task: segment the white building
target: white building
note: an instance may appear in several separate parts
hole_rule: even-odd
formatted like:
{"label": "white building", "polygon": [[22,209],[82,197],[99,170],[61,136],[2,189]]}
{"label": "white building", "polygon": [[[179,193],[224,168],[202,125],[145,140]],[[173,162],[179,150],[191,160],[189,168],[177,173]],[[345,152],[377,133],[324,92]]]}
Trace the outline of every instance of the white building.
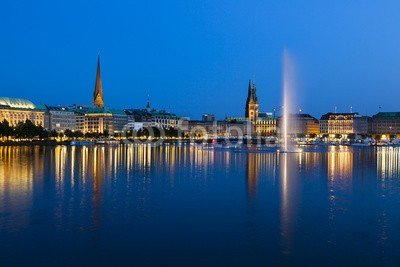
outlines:
{"label": "white building", "polygon": [[75,112],[67,107],[57,106],[46,106],[47,108],[48,118],[47,127],[45,127],[51,131],[53,131],[54,130],[58,132],[63,132],[68,129],[72,131],[74,131],[78,130]]}

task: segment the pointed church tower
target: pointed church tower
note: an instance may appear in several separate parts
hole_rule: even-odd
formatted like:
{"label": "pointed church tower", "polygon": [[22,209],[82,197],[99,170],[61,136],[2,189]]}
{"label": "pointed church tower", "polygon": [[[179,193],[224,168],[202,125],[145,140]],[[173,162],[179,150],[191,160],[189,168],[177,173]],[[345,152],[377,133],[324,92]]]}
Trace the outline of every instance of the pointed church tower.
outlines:
{"label": "pointed church tower", "polygon": [[249,80],[248,97],[247,95],[246,106],[246,113],[245,115],[248,120],[253,123],[256,123],[256,121],[258,117],[259,111],[259,107],[258,98],[256,94],[256,85],[250,81]]}
{"label": "pointed church tower", "polygon": [[147,98],[146,108],[147,112],[150,112],[151,110],[151,108],[149,96]]}
{"label": "pointed church tower", "polygon": [[100,54],[98,57],[97,68],[95,84],[93,99],[93,103],[96,107],[100,108],[104,108],[104,102],[102,84],[101,78],[100,61]]}
{"label": "pointed church tower", "polygon": [[247,100],[246,98],[245,113],[245,117],[248,118],[249,113],[249,109],[248,109],[251,96],[251,82],[249,79],[248,91]]}

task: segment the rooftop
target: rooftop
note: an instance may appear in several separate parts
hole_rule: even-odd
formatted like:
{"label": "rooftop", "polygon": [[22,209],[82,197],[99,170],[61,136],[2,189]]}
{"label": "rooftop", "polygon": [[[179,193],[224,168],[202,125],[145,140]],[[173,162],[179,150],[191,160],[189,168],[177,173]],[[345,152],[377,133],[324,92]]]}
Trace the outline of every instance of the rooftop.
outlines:
{"label": "rooftop", "polygon": [[328,113],[327,113],[321,116],[321,120],[327,120],[331,118],[331,116],[335,117],[338,116],[342,117],[347,116],[353,116],[353,117],[359,114],[357,112],[351,113],[336,113],[330,112]]}
{"label": "rooftop", "polygon": [[400,117],[400,112],[381,112],[377,113],[377,114],[372,117],[374,118],[387,118]]}
{"label": "rooftop", "polygon": [[13,108],[30,109],[35,109],[35,105],[30,101],[26,99],[16,98],[4,97],[0,97],[0,104],[1,106],[5,106]]}

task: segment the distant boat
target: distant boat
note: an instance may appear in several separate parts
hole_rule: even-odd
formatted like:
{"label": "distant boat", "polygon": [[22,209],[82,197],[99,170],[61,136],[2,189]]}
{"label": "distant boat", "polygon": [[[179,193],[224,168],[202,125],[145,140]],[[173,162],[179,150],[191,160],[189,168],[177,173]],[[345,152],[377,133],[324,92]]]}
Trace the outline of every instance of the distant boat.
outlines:
{"label": "distant boat", "polygon": [[393,139],[391,143],[392,146],[400,146],[400,139],[396,138],[397,139]]}
{"label": "distant boat", "polygon": [[362,147],[371,146],[372,144],[372,140],[368,138],[366,139],[356,139],[352,144],[351,142],[351,146]]}
{"label": "distant boat", "polygon": [[371,146],[371,143],[358,142],[356,143],[352,143],[351,146],[360,147],[366,147]]}
{"label": "distant boat", "polygon": [[96,144],[105,145],[116,145],[120,144],[120,141],[118,140],[98,140],[97,139]]}
{"label": "distant boat", "polygon": [[70,142],[70,145],[75,146],[84,146],[91,145],[95,144],[95,142],[90,140],[74,140]]}
{"label": "distant boat", "polygon": [[378,141],[376,142],[376,146],[389,146],[390,145],[389,141],[383,140]]}

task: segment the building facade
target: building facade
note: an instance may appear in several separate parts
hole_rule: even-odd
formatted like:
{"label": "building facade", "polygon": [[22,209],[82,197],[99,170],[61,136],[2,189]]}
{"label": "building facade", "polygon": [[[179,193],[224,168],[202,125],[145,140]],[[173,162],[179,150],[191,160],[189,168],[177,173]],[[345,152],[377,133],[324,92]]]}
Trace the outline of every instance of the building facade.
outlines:
{"label": "building facade", "polygon": [[28,120],[32,121],[35,125],[45,127],[46,115],[46,111],[44,107],[34,105],[31,101],[24,99],[4,97],[0,97],[0,121],[7,120],[11,126],[15,126],[19,123]]}
{"label": "building facade", "polygon": [[[314,136],[319,135],[320,131],[320,125],[318,120],[314,117],[309,114],[289,114],[288,117],[288,130],[288,134],[295,136],[299,136],[310,137]],[[282,117],[278,119],[278,124],[281,125],[282,123]]]}
{"label": "building facade", "polygon": [[74,111],[69,109],[68,107],[56,106],[50,106],[46,105],[47,111],[48,117],[47,115],[46,127],[44,127],[51,131],[53,131],[54,130],[58,132],[63,132],[68,129],[69,130],[74,131],[78,130],[77,128],[77,124],[76,115]]}
{"label": "building facade", "polygon": [[88,110],[81,114],[84,116],[84,124],[83,133],[99,133],[101,134],[107,132],[112,136],[116,134],[121,133],[124,129],[124,128],[128,123],[128,116],[121,110],[113,110],[102,108],[103,109],[96,108],[92,108]]}
{"label": "building facade", "polygon": [[353,134],[354,132],[354,119],[357,114],[358,116],[358,113],[329,113],[322,115],[322,116],[320,120],[320,133],[324,135],[328,134],[329,135],[344,135]]}
{"label": "building facade", "polygon": [[354,118],[353,126],[354,134],[361,135],[367,135],[371,133],[371,117],[367,116],[356,115]]}
{"label": "building facade", "polygon": [[276,119],[273,117],[272,113],[268,113],[260,112],[255,124],[255,131],[257,134],[267,136],[276,135],[277,130],[277,126]]}
{"label": "building facade", "polygon": [[386,135],[400,135],[400,112],[380,112],[371,117],[371,134]]}
{"label": "building facade", "polygon": [[142,109],[129,109],[123,110],[128,117],[129,123],[145,123],[142,125],[154,125],[154,127],[158,127],[166,129],[173,128],[179,129],[177,128],[187,127],[187,119],[176,115],[176,114],[169,112],[165,110],[159,110],[151,108],[150,102],[148,98],[146,105],[146,108]]}

